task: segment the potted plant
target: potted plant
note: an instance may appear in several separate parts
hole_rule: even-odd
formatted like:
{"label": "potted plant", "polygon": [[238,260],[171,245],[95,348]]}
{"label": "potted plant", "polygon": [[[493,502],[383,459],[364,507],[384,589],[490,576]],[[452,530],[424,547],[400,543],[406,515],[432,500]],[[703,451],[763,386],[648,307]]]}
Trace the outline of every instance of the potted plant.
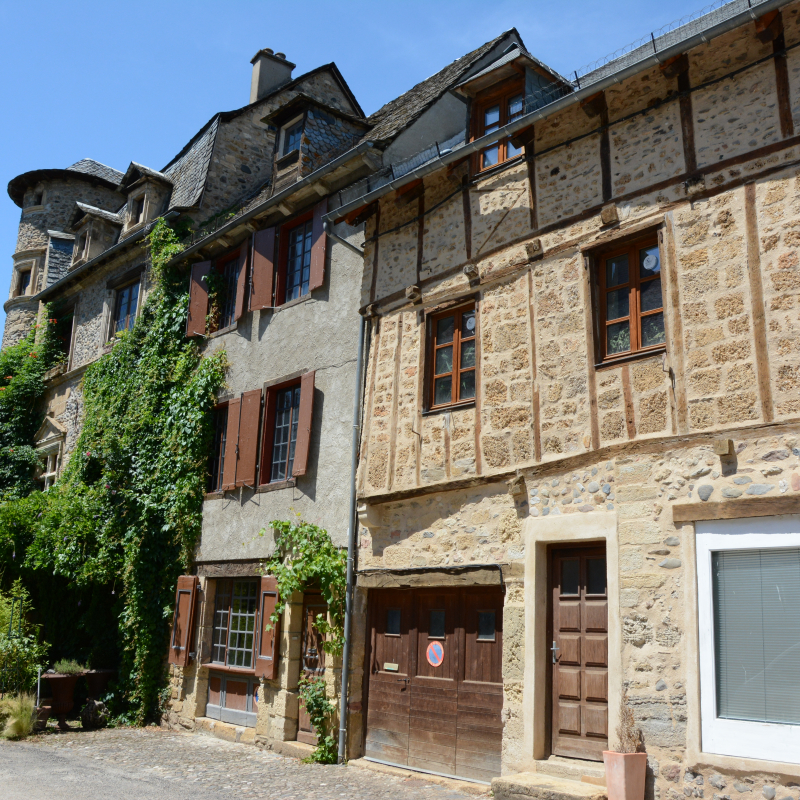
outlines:
{"label": "potted plant", "polygon": [[96,700],[99,699],[107,693],[108,687],[111,679],[115,673],[115,670],[109,669],[93,669],[86,672],[85,676],[87,681],[88,697]]}
{"label": "potted plant", "polygon": [[618,750],[603,751],[608,796],[608,800],[643,800],[644,796],[647,761],[647,756],[643,749],[642,732],[635,724],[633,713],[627,704],[627,692],[624,692],[620,704],[620,722],[617,728]]}
{"label": "potted plant", "polygon": [[56,715],[59,721],[58,725],[61,730],[69,730],[66,720],[66,715],[72,710],[74,703],[73,694],[78,678],[86,672],[85,668],[73,660],[60,660],[54,666],[54,672],[49,671],[42,676],[48,680],[52,693],[52,713]]}

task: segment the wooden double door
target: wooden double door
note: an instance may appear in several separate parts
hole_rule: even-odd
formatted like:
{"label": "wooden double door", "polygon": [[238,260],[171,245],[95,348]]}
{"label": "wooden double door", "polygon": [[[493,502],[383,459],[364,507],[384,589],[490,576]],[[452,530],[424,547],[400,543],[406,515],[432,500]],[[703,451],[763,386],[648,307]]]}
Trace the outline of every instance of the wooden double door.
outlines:
{"label": "wooden double door", "polygon": [[415,590],[374,590],[370,592],[370,635],[367,662],[368,679],[365,756],[370,759],[431,772],[488,782],[500,774],[502,743],[502,641],[503,595],[500,587],[467,587]]}
{"label": "wooden double door", "polygon": [[548,638],[551,684],[551,752],[556,755],[602,761],[602,751],[608,748],[608,608],[605,546],[552,550],[550,563],[551,593],[549,634]]}

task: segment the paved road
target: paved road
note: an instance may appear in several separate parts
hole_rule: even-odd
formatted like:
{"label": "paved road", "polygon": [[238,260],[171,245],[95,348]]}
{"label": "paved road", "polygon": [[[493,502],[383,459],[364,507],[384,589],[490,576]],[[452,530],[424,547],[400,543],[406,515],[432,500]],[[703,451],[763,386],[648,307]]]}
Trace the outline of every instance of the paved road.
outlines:
{"label": "paved road", "polygon": [[307,764],[247,745],[235,744],[198,734],[176,733],[156,728],[46,734],[19,743],[0,741],[0,797],[4,800],[156,800],[186,798],[193,800],[238,800],[242,798],[268,798],[272,800],[373,800],[475,800],[469,796],[418,778],[403,778],[354,767]]}

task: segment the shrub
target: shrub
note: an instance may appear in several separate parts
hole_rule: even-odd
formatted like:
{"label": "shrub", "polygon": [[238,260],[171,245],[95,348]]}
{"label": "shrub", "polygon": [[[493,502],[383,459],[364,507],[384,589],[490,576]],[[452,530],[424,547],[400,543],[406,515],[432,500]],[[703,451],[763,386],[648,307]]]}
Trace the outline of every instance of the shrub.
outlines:
{"label": "shrub", "polygon": [[56,662],[53,668],[57,674],[72,675],[79,675],[84,673],[87,671],[86,667],[80,664],[76,661],[72,659],[63,659]]}
{"label": "shrub", "polygon": [[6,698],[0,701],[0,717],[4,719],[5,723],[2,734],[4,738],[16,740],[26,738],[32,731],[35,723],[36,703],[34,694],[22,693],[15,696]]}
{"label": "shrub", "polygon": [[17,578],[8,594],[0,593],[0,675],[3,679],[0,691],[22,691],[31,689],[35,685],[38,669],[42,667],[49,645],[41,641],[39,627],[30,622],[30,617],[33,610],[29,595],[21,580]]}

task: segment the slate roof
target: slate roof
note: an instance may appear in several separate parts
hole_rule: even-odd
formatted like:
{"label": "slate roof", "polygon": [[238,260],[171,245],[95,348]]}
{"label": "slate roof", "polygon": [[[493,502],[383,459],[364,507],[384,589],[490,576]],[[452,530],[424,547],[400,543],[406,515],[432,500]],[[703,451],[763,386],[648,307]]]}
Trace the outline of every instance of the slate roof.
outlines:
{"label": "slate roof", "polygon": [[514,43],[507,52],[495,61],[476,73],[465,78],[459,82],[458,87],[493,72],[506,64],[513,62],[521,56],[527,58],[558,81],[571,85],[565,78],[548,66],[539,60],[523,47]]}
{"label": "slate roof", "polygon": [[517,32],[512,28],[473,51],[457,59],[436,74],[421,82],[402,95],[386,104],[366,119],[372,128],[363,138],[378,142],[393,139],[416,119],[456,83],[465,76],[474,63],[484,56],[505,37]]}
{"label": "slate roof", "polygon": [[143,177],[150,177],[169,184],[173,182],[163,173],[132,161],[121,180],[121,184],[126,187]]}
{"label": "slate roof", "polygon": [[70,171],[79,172],[103,179],[115,184],[119,184],[123,177],[123,173],[106,165],[89,158],[85,158],[66,168]]}
{"label": "slate roof", "polygon": [[198,137],[193,140],[185,151],[180,154],[162,172],[173,184],[169,208],[188,208],[197,204],[203,192],[217,132],[219,127],[220,115],[216,115]]}
{"label": "slate roof", "polygon": [[121,214],[110,212],[78,201],[76,204],[77,210],[73,216],[72,225],[74,226],[83,215],[87,215],[99,217],[108,221],[116,225],[120,225],[124,224],[124,219]]}

